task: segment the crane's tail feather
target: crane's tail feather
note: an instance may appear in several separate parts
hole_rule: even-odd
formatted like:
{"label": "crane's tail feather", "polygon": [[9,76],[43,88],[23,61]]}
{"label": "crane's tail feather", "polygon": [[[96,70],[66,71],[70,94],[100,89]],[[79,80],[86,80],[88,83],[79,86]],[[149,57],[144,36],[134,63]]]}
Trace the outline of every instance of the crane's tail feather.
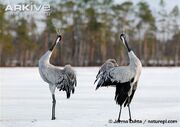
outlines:
{"label": "crane's tail feather", "polygon": [[127,100],[128,96],[128,92],[130,88],[130,83],[128,82],[124,82],[126,83],[120,83],[116,85],[116,87],[115,98],[114,98],[117,104],[118,104],[122,106],[123,103]]}
{"label": "crane's tail feather", "polygon": [[62,80],[60,81],[56,84],[57,89],[59,89],[59,91],[63,90],[61,91],[66,91],[66,94],[67,98],[70,98],[71,94],[72,91],[72,95],[75,91],[75,87],[77,84],[76,78],[75,80],[69,80],[69,78],[67,76],[60,79]]}
{"label": "crane's tail feather", "polygon": [[67,99],[71,98],[70,97],[70,91],[66,91]]}
{"label": "crane's tail feather", "polygon": [[124,104],[124,107],[129,105],[131,102],[135,92],[135,90],[132,90],[132,92],[131,96],[127,98]]}
{"label": "crane's tail feather", "polygon": [[74,94],[75,90],[75,88],[72,89],[72,94]]}

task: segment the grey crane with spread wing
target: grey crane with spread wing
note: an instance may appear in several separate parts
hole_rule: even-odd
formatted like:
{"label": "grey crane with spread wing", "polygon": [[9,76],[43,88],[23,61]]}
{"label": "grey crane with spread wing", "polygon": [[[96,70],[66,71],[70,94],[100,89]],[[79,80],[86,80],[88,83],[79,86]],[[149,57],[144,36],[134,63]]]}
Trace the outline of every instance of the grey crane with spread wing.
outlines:
{"label": "grey crane with spread wing", "polygon": [[52,120],[55,120],[55,108],[56,102],[55,95],[55,91],[56,87],[59,91],[66,91],[67,98],[70,98],[71,93],[74,93],[76,84],[77,84],[75,72],[72,68],[71,65],[64,65],[66,66],[62,69],[58,67],[51,64],[50,62],[50,58],[52,54],[52,52],[55,46],[60,42],[62,38],[61,35],[58,35],[55,41],[46,53],[40,58],[39,63],[39,72],[42,78],[45,82],[49,84],[49,88],[52,95]]}
{"label": "grey crane with spread wing", "polygon": [[120,38],[127,49],[128,51],[129,61],[129,65],[127,66],[118,66],[115,60],[112,61],[108,60],[102,65],[100,69],[96,78],[95,82],[97,82],[96,90],[100,87],[110,86],[114,86],[116,87],[115,98],[114,98],[117,104],[120,105],[120,109],[118,119],[114,122],[120,122],[120,119],[122,106],[124,103],[124,107],[127,106],[129,111],[129,120],[132,121],[131,117],[130,104],[135,92],[137,88],[137,86],[140,76],[142,68],[142,66],[141,62],[138,58],[130,48],[127,42],[125,34],[121,34],[120,37]]}

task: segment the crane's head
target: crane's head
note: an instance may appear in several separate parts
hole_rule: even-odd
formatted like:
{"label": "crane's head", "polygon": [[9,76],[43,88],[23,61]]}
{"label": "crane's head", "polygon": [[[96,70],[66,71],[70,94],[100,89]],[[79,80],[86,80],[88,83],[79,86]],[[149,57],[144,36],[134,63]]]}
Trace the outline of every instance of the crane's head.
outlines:
{"label": "crane's head", "polygon": [[57,44],[57,43],[61,41],[62,37],[61,35],[57,35],[56,39],[52,45],[49,49],[51,52]]}
{"label": "crane's head", "polygon": [[126,35],[123,33],[121,34],[120,35],[120,39],[121,39],[123,43],[126,47],[129,53],[131,50],[132,49],[130,49],[126,39]]}
{"label": "crane's head", "polygon": [[126,46],[126,37],[124,33],[122,33],[121,35],[120,33],[120,38],[125,46]]}
{"label": "crane's head", "polygon": [[62,36],[58,34],[57,36],[56,43],[56,44],[61,41],[62,37]]}

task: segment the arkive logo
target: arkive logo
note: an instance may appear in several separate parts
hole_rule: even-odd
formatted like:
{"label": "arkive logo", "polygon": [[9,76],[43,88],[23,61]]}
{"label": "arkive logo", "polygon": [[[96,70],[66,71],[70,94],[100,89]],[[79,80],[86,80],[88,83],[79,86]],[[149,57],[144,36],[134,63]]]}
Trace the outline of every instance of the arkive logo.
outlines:
{"label": "arkive logo", "polygon": [[9,4],[5,6],[5,11],[10,12],[30,12],[34,11],[37,12],[42,11],[46,12],[50,11],[50,5],[46,3],[44,4],[34,4],[32,3],[28,4],[24,4],[20,3],[22,4],[12,4],[14,5]]}

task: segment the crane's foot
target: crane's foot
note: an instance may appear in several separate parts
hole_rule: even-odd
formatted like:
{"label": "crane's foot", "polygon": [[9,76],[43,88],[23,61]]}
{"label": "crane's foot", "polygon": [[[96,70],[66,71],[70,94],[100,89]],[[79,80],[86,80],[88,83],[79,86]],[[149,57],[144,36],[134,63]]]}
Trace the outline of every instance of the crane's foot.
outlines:
{"label": "crane's foot", "polygon": [[55,120],[56,118],[57,117],[52,117],[51,121],[52,120]]}
{"label": "crane's foot", "polygon": [[129,121],[130,122],[134,121],[130,118]]}

